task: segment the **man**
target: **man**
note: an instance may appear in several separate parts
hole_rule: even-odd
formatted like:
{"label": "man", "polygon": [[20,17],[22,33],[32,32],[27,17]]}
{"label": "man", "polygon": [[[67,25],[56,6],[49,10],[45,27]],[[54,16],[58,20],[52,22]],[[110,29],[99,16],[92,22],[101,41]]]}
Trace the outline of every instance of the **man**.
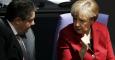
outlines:
{"label": "man", "polygon": [[[31,56],[28,57],[28,53],[25,44],[23,40],[25,40],[22,38],[24,37],[26,32],[28,32],[28,28],[29,30],[31,26],[35,24],[34,23],[35,13],[36,9],[34,5],[31,1],[21,0],[15,0],[13,1],[8,5],[5,18],[0,19],[0,60],[33,60],[28,58]],[[22,36],[23,34],[23,37],[20,37]]]}
{"label": "man", "polygon": [[99,12],[99,8],[97,4],[94,0],[79,0],[77,1],[73,4],[71,9],[71,13],[73,17],[73,23],[69,25],[60,31],[59,40],[58,38],[57,55],[57,59],[60,60],[115,60],[114,57],[113,51],[110,38],[109,35],[109,34],[108,30],[106,26],[98,22],[96,22],[96,19]]}

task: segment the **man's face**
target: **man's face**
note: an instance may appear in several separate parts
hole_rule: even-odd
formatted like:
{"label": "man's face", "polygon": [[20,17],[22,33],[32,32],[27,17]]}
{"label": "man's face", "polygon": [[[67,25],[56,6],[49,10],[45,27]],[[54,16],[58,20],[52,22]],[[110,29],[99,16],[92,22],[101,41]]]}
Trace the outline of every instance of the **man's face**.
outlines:
{"label": "man's face", "polygon": [[82,35],[86,33],[87,34],[89,32],[91,24],[92,24],[92,20],[88,19],[90,20],[83,20],[78,18],[74,18],[73,22],[74,24],[74,28],[77,33],[82,34]]}
{"label": "man's face", "polygon": [[31,17],[25,20],[20,20],[20,23],[18,25],[18,32],[21,33],[26,32],[31,26],[35,24],[34,21],[35,16],[35,12],[31,12]]}

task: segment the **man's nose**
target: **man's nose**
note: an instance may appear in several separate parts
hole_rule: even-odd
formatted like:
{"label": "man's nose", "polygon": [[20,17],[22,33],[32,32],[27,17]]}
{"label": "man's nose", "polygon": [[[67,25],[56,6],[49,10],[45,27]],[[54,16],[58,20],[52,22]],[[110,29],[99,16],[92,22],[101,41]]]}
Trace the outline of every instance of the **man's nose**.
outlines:
{"label": "man's nose", "polygon": [[31,23],[31,25],[35,25],[34,19]]}

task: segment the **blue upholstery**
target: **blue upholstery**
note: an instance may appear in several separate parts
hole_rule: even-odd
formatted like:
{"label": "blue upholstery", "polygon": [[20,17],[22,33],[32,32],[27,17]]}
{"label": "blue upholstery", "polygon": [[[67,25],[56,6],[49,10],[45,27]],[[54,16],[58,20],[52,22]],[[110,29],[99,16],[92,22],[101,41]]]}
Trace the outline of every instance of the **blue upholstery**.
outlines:
{"label": "blue upholstery", "polygon": [[109,19],[109,15],[100,13],[98,16],[97,21],[107,26],[107,25]]}

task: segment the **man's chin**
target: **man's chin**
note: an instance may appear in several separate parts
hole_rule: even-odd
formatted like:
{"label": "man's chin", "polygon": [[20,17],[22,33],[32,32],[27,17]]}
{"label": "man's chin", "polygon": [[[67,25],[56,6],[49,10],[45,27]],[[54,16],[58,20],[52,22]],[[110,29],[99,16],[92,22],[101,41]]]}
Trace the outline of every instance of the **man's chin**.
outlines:
{"label": "man's chin", "polygon": [[25,30],[19,33],[23,34],[29,32],[27,31],[29,30]]}
{"label": "man's chin", "polygon": [[26,32],[24,33],[28,32],[29,28],[27,28],[24,32]]}
{"label": "man's chin", "polygon": [[28,31],[29,30],[25,30],[24,33],[27,33]]}

